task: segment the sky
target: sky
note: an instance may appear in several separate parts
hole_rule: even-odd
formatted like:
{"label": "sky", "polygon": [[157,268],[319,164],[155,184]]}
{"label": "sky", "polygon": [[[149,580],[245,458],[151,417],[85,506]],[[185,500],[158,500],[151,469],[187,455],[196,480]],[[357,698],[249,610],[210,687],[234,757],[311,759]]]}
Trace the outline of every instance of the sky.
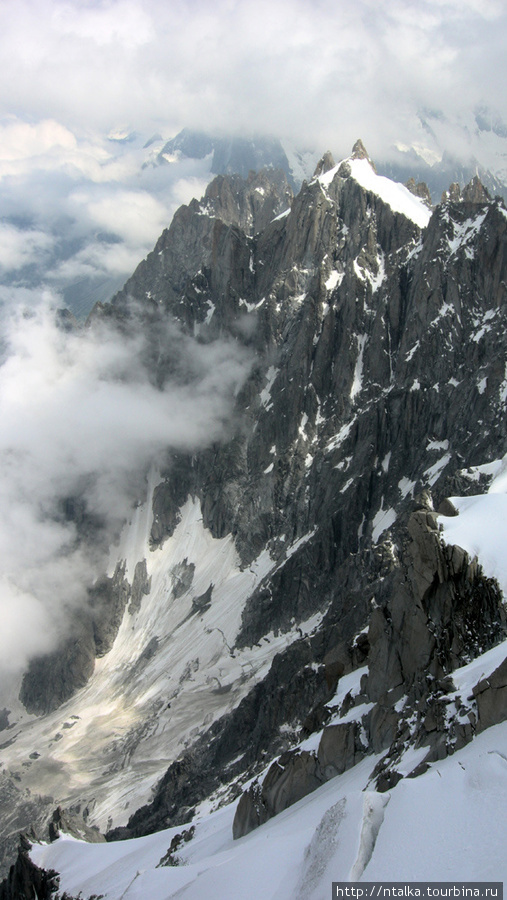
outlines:
{"label": "sky", "polygon": [[[176,384],[156,393],[139,365],[140,347],[122,345],[111,333],[95,339],[62,336],[53,324],[49,308],[66,304],[69,291],[87,302],[109,298],[147,254],[179,205],[201,196],[210,177],[210,160],[182,160],[163,166],[152,164],[157,151],[184,126],[223,134],[270,133],[302,149],[346,155],[360,136],[373,157],[389,156],[395,143],[426,145],[437,157],[439,148],[422,127],[419,112],[424,111],[447,148],[467,152],[471,109],[486,104],[492,118],[507,119],[505,39],[507,35],[507,7],[503,0],[216,0],[4,0],[0,4],[0,305],[0,560],[2,567],[0,605],[9,622],[0,654],[16,672],[37,650],[51,648],[61,631],[61,610],[78,602],[99,563],[87,553],[76,552],[71,530],[55,513],[63,493],[84,490],[92,509],[109,508],[108,526],[113,530],[131,502],[136,479],[166,446],[198,449],[217,434],[230,413],[232,392],[246,375],[249,363],[228,346],[219,346],[218,383],[195,379],[183,398]],[[191,343],[184,345],[189,360],[196,355]]]}
{"label": "sky", "polygon": [[[505,39],[507,35],[507,7],[503,0],[254,0],[171,0],[2,0],[0,7],[0,52],[2,60],[0,95],[0,304],[31,301],[27,291],[35,289],[34,302],[38,302],[41,286],[85,314],[96,299],[110,298],[149,250],[180,204],[202,195],[210,176],[210,161],[184,161],[162,167],[152,165],[157,150],[184,127],[225,134],[270,133],[301,149],[315,151],[317,159],[328,148],[339,158],[347,155],[356,139],[361,137],[373,159],[390,159],[397,146],[417,146],[428,160],[436,161],[444,148],[468,157],[475,149],[472,110],[485,105],[490,116],[507,122]],[[481,141],[488,159],[498,155],[494,134]],[[498,164],[507,172],[504,139]],[[432,134],[421,123],[420,114],[429,117]],[[160,136],[148,149],[144,145],[154,135]]]}
{"label": "sky", "polygon": [[507,11],[503,0],[266,0],[221,0],[212,4],[201,0],[93,0],[74,2],[59,0],[2,0],[0,44],[3,66],[0,102],[4,114],[27,117],[29,121],[54,120],[79,135],[126,127],[147,131],[156,126],[170,135],[184,126],[223,130],[274,132],[298,141],[335,145],[342,131],[350,144],[360,132],[364,140],[372,136],[378,148],[406,129],[406,112],[415,106],[436,107],[447,113],[484,100],[506,114],[504,45]]}

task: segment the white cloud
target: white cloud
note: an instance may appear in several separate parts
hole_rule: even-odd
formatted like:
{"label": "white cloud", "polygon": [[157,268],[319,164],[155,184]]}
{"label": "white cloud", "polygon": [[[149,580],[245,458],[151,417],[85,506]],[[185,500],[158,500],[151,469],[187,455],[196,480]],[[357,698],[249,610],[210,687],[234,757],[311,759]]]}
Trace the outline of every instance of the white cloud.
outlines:
{"label": "white cloud", "polygon": [[52,248],[54,243],[51,236],[41,231],[33,230],[23,230],[7,223],[0,222],[0,270],[11,272],[27,265],[39,262]]}
{"label": "white cloud", "polygon": [[[153,385],[142,363],[143,339],[141,329],[134,329],[130,337],[102,325],[69,335],[56,327],[46,305],[34,312],[3,321],[9,352],[0,369],[0,568],[0,609],[4,626],[0,632],[0,670],[20,671],[35,650],[48,650],[65,630],[66,610],[86,601],[86,589],[103,565],[109,541],[136,499],[142,499],[143,479],[149,466],[163,460],[168,449],[194,450],[222,437],[232,410],[234,392],[246,375],[250,361],[245,351],[234,341],[201,346],[169,324],[160,340],[170,349],[178,370],[178,382],[169,380],[162,391]],[[62,515],[62,500],[78,496],[84,500],[89,512],[104,519],[101,548],[88,541],[77,542],[76,526]]]}
{"label": "white cloud", "polygon": [[169,223],[166,207],[152,195],[145,191],[120,190],[96,198],[85,192],[75,194],[70,198],[72,202],[86,208],[87,214],[100,229],[118,235],[129,245],[151,248],[162,231]]}
{"label": "white cloud", "polygon": [[101,47],[110,44],[118,44],[124,48],[132,49],[151,41],[155,36],[153,19],[144,10],[141,4],[125,0],[121,3],[108,3],[88,5],[65,2],[54,6],[52,22],[55,32],[67,38],[71,36],[90,41]]}
{"label": "white cloud", "polygon": [[0,44],[4,66],[4,88],[0,101],[6,110],[56,118],[72,130],[88,125],[106,132],[125,123],[143,129],[158,121],[174,132],[183,126],[281,132],[301,140],[311,134],[318,143],[336,146],[345,129],[348,143],[350,122],[355,136],[372,126],[381,140],[404,139],[404,110],[410,102],[437,103],[450,111],[480,99],[486,88],[490,99],[505,110],[503,83],[506,65],[494,53],[500,67],[494,78],[488,67],[490,48],[505,41],[507,9],[499,0],[344,0],[338,4],[329,0],[280,0],[276,4],[265,0],[218,0],[212,5],[194,0],[166,3],[156,0],[104,0],[90,4],[52,0],[19,0],[15,3],[7,1]]}

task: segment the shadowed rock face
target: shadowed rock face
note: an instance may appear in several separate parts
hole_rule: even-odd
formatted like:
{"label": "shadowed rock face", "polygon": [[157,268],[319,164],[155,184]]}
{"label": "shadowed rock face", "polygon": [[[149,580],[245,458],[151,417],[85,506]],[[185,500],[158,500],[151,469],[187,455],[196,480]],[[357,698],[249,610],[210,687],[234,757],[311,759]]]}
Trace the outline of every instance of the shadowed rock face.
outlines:
{"label": "shadowed rock face", "polygon": [[11,867],[8,877],[0,885],[0,900],[29,900],[36,897],[40,900],[52,900],[57,892],[59,885],[59,877],[57,872],[39,869],[29,858],[30,841],[23,834],[20,839],[20,847],[17,860]]}
{"label": "shadowed rock face", "polygon": [[[75,615],[72,625],[72,633],[54,653],[32,660],[23,678],[20,694],[20,699],[29,713],[43,715],[57,708],[72,696],[87,683],[93,672],[96,658],[104,655],[111,649],[123,616],[125,608],[131,593],[131,588],[125,578],[125,564],[118,566],[112,579],[104,576],[89,592],[89,606]],[[142,580],[140,575],[134,581],[137,596]]]}
{"label": "shadowed rock face", "polygon": [[[390,790],[402,777],[395,767],[408,743],[426,748],[425,757],[418,770],[423,772],[428,763],[443,758],[471,740],[474,734],[507,718],[507,660],[473,689],[478,715],[469,708],[469,722],[463,722],[463,706],[458,723],[450,714],[448,695],[455,691],[451,672],[496,644],[507,636],[507,619],[501,594],[495,582],[484,577],[476,560],[470,561],[463,549],[442,545],[434,512],[422,507],[410,516],[407,529],[410,536],[403,565],[405,578],[400,582],[400,571],[385,579],[368,624],[368,675],[363,677],[359,693],[344,698],[340,712],[343,716],[364,704],[365,713],[352,720],[325,725],[326,715],[314,720],[314,730],[323,730],[316,752],[294,750],[285,752],[273,763],[261,783],[256,780],[240,797],[233,825],[233,838],[240,838],[326,782],[355,765],[369,753],[387,751],[371,773],[377,791]],[[341,646],[327,656],[341,663],[338,678],[352,668],[352,647],[347,657]]]}
{"label": "shadowed rock face", "polygon": [[[146,361],[153,382],[163,385],[171,366],[171,350],[164,343],[164,321],[173,316],[181,330],[209,343],[219,336],[245,344],[253,355],[252,370],[235,399],[234,423],[221,441],[197,455],[173,454],[154,493],[151,547],[161,547],[177,526],[182,505],[190,495],[200,501],[204,524],[216,538],[232,535],[244,569],[266,550],[276,565],[247,599],[233,652],[294,628],[315,616],[316,625],[274,658],[270,671],[234,709],[212,724],[170,767],[157,788],[153,803],[142,808],[110,838],[141,835],[190,818],[195,805],[226,782],[232,784],[229,795],[241,793],[241,779],[253,778],[275,755],[289,753],[268,780],[243,803],[238,834],[374,750],[392,753],[375,774],[379,788],[396,782],[396,757],[409,715],[417,711],[418,738],[434,757],[448,750],[442,710],[453,669],[505,635],[505,621],[497,589],[460,549],[442,547],[431,502],[414,505],[413,497],[430,490],[436,506],[447,496],[481,491],[481,483],[466,469],[507,453],[504,400],[506,352],[507,218],[501,204],[487,199],[476,184],[460,198],[452,192],[433,213],[425,231],[353,179],[350,160],[329,177],[332,160],[328,159],[294,199],[280,173],[215,180],[203,200],[182,208],[155,248],[108,307],[94,311],[120,328],[143,329],[147,339]],[[109,648],[126,602],[141,603],[149,586],[142,563],[130,588],[120,569],[83,626],[84,678],[96,654]],[[346,704],[369,706],[359,730],[357,722],[328,724],[316,755],[290,754],[302,725],[322,728],[338,677],[368,663],[359,694]],[[51,706],[67,679],[64,650],[33,678],[25,699],[39,712]],[[194,572],[184,563],[171,574],[175,597],[181,578],[190,588]],[[213,603],[213,585],[196,599],[196,613]],[[453,725],[455,740],[465,742],[473,734],[471,727]],[[488,691],[480,689],[483,721],[490,721]],[[57,684],[35,697],[35,681]],[[406,716],[393,708],[407,694]],[[503,690],[502,672],[494,689]]]}

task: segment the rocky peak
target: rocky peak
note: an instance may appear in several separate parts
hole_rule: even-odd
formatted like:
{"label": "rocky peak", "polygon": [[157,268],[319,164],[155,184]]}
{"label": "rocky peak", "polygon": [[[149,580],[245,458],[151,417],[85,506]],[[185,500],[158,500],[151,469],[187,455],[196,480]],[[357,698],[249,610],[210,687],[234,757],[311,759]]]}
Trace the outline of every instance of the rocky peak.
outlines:
{"label": "rocky peak", "polygon": [[313,177],[315,178],[321,176],[335,167],[335,162],[333,157],[330,151],[326,151],[319,161],[315,169]]}
{"label": "rocky peak", "polygon": [[367,159],[375,172],[376,170],[375,166],[368,153],[361,139],[358,139],[354,144],[352,150],[351,159]]}
{"label": "rocky peak", "polygon": [[452,202],[459,202],[461,199],[461,190],[460,186],[457,182],[453,182],[446,191],[443,192],[441,198],[442,204],[448,200]]}
{"label": "rocky peak", "polygon": [[252,235],[264,229],[274,217],[290,207],[293,197],[293,193],[282,170],[270,169],[263,169],[259,172],[250,171],[246,180],[238,175],[219,175],[209,184],[199,208],[204,214],[213,215],[228,225],[237,225],[248,234]]}
{"label": "rocky peak", "polygon": [[455,203],[462,201],[475,204],[483,204],[492,201],[491,196],[478,175],[476,174],[468,184],[461,190],[460,185],[454,181],[447,190],[442,193],[442,202],[450,201]]}
{"label": "rocky peak", "polygon": [[491,201],[491,197],[478,175],[475,175],[468,185],[463,189],[462,198],[465,202],[477,204],[483,204]]}
{"label": "rocky peak", "polygon": [[415,179],[412,176],[406,183],[405,185],[411,193],[423,200],[428,207],[432,209],[432,203],[430,191],[426,183],[422,182],[416,183]]}

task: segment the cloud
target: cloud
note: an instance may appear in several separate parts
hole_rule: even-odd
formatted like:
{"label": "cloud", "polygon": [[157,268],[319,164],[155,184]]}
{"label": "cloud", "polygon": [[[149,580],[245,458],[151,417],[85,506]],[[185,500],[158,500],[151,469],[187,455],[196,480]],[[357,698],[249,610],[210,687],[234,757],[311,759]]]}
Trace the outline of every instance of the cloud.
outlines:
{"label": "cloud", "polygon": [[[164,347],[170,347],[176,376],[169,376],[163,390],[155,386],[142,360],[146,347],[141,328],[134,328],[130,336],[102,324],[70,334],[57,327],[47,303],[3,321],[7,352],[0,368],[0,528],[0,606],[3,625],[0,635],[0,671],[10,676],[20,673],[33,653],[51,649],[65,630],[68,611],[86,602],[86,589],[104,566],[108,546],[135,502],[142,499],[148,467],[165,462],[168,450],[196,450],[222,438],[231,419],[235,392],[249,370],[250,358],[237,342],[222,340],[205,346],[182,334],[174,323],[167,322],[157,330]],[[76,525],[64,515],[65,499],[78,497],[85,505],[88,513],[100,521],[99,543],[79,535]]]}
{"label": "cloud", "polygon": [[88,4],[58,0],[19,0],[7,3],[0,45],[7,77],[0,103],[13,114],[22,109],[36,118],[47,115],[75,130],[87,126],[105,131],[129,122],[130,127],[148,129],[156,121],[173,133],[185,125],[215,129],[267,131],[338,148],[352,134],[371,132],[379,144],[407,138],[406,110],[415,103],[438,104],[449,112],[486,98],[506,110],[502,86],[506,67],[502,60],[494,78],[489,66],[489,50],[505,39],[507,11],[501,0],[343,0],[338,4],[329,0],[277,0],[219,0],[213,5],[194,0],[166,3],[156,0],[103,0]]}
{"label": "cloud", "polygon": [[[33,258],[37,234],[45,234],[53,252],[39,253],[37,270],[17,274],[19,287],[51,286],[86,304],[86,288],[78,280],[88,278],[90,303],[104,278],[104,296],[142,260],[179,204],[201,194],[209,177],[209,161],[146,168],[153,150],[142,146],[157,131],[167,140],[184,126],[224,133],[271,133],[318,154],[330,148],[337,158],[348,154],[355,139],[362,136],[373,159],[395,158],[394,145],[418,145],[427,158],[446,149],[467,158],[475,153],[473,106],[485,101],[507,120],[504,86],[507,9],[501,0],[317,0],[218,0],[213,6],[200,0],[89,0],[3,0],[0,40],[4,76],[0,85],[0,202],[4,221],[11,227],[29,229]],[[431,120],[432,136],[420,120],[421,110],[442,112],[452,123]],[[135,133],[136,140],[117,140]]]}
{"label": "cloud", "polygon": [[94,299],[107,300],[152,248],[162,230],[169,225],[175,210],[194,196],[201,196],[210,177],[208,160],[188,160],[175,166],[145,165],[164,142],[159,140],[153,149],[143,149],[144,139],[123,143],[98,135],[81,138],[51,119],[30,125],[12,116],[0,123],[0,142],[5,149],[0,165],[0,206],[4,220],[0,225],[0,279],[18,287],[61,290],[69,303],[77,290],[80,314],[87,314]]}
{"label": "cloud", "polygon": [[88,192],[75,193],[69,200],[85,210],[92,222],[102,230],[117,235],[131,246],[139,245],[150,249],[168,222],[167,207],[146,191],[118,190],[109,192],[107,196],[94,196]]}
{"label": "cloud", "polygon": [[50,235],[41,231],[33,230],[23,230],[9,224],[0,222],[0,270],[10,272],[38,262],[52,249],[53,241]]}

